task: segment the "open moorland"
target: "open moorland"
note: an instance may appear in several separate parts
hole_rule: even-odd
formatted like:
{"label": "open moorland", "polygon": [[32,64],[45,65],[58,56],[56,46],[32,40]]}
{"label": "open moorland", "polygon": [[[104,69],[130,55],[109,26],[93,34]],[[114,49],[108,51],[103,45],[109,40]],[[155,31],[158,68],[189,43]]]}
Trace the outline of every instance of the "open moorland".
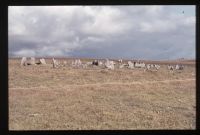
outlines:
{"label": "open moorland", "polygon": [[[178,62],[174,61],[156,62],[161,64],[161,68],[157,71],[148,71],[144,72],[143,69],[129,69],[125,68],[121,69],[117,68],[113,70],[109,70],[95,66],[83,69],[70,66],[72,59],[67,59],[68,65],[64,67],[52,68],[51,59],[46,59],[47,65],[38,65],[20,66],[20,59],[9,59],[9,130],[90,130],[109,129],[113,130],[122,129],[192,129],[196,129],[196,84],[195,61],[181,61],[185,66],[184,70],[171,72],[167,68],[166,64]],[[150,63],[153,61],[144,61]],[[89,59],[82,60],[84,62]]]}

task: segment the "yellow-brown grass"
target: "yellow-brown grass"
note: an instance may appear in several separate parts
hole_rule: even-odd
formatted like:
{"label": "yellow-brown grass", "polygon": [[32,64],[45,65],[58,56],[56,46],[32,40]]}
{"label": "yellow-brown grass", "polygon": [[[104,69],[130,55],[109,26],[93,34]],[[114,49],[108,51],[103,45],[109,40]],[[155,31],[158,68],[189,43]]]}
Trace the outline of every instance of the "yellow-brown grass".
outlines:
{"label": "yellow-brown grass", "polygon": [[[9,130],[38,130],[49,129],[53,130],[88,129],[196,129],[196,97],[195,93],[196,89],[195,80],[195,67],[193,66],[186,67],[183,71],[179,72],[170,73],[163,64],[158,72],[144,72],[140,69],[116,69],[113,71],[98,68],[80,69],[75,69],[69,66],[53,70],[52,65],[43,66],[43,65],[20,67],[20,59],[9,59]],[[50,60],[46,62],[50,64]]]}

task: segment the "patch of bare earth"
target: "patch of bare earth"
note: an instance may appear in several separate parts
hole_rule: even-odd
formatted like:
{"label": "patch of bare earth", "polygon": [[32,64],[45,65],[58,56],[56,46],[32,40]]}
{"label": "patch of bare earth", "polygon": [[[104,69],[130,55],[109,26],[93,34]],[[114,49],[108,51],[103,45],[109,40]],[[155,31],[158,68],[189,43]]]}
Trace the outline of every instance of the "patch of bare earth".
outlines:
{"label": "patch of bare earth", "polygon": [[102,129],[196,129],[196,97],[195,93],[196,89],[195,80],[195,67],[190,66],[180,72],[170,73],[164,66],[157,72],[144,72],[140,69],[117,69],[113,71],[106,71],[108,70],[98,68],[94,69],[75,69],[68,66],[57,69],[53,69],[51,65],[42,66],[42,65],[22,67],[19,66],[20,60],[15,60],[9,59],[9,130],[51,130]]}

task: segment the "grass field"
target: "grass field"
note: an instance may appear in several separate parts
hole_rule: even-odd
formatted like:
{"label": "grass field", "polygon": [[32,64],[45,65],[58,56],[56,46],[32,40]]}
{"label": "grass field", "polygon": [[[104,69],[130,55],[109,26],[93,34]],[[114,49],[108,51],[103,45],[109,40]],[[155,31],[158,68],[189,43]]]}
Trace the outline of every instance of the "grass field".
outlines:
{"label": "grass field", "polygon": [[9,59],[9,130],[66,130],[105,129],[188,129],[196,129],[196,102],[195,65],[188,65],[183,71],[172,73],[168,71],[166,66],[162,65],[160,70],[156,72],[144,72],[140,69],[115,69],[113,71],[99,68],[77,69],[69,66],[56,69],[52,68],[49,60],[47,65],[41,65],[20,67],[20,59]]}

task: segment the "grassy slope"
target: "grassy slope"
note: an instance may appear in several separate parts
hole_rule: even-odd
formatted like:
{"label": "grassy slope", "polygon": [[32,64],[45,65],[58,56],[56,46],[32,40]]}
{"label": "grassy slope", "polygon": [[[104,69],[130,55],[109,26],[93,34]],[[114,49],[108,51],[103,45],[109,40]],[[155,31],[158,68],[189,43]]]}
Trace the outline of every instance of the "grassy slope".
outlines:
{"label": "grassy slope", "polygon": [[[191,67],[187,67],[182,73],[169,73],[164,66],[157,72],[144,72],[138,69],[130,70],[126,69],[110,71],[106,71],[105,69],[74,69],[69,67],[58,69],[54,69],[50,66],[38,66],[20,67],[18,60],[9,60],[9,123],[10,129],[22,130],[23,129],[80,129],[194,129],[196,116],[195,111],[196,107],[195,102],[195,81],[190,79],[195,79],[195,76],[191,75],[196,71]],[[153,81],[160,81],[158,82],[149,83]]]}

